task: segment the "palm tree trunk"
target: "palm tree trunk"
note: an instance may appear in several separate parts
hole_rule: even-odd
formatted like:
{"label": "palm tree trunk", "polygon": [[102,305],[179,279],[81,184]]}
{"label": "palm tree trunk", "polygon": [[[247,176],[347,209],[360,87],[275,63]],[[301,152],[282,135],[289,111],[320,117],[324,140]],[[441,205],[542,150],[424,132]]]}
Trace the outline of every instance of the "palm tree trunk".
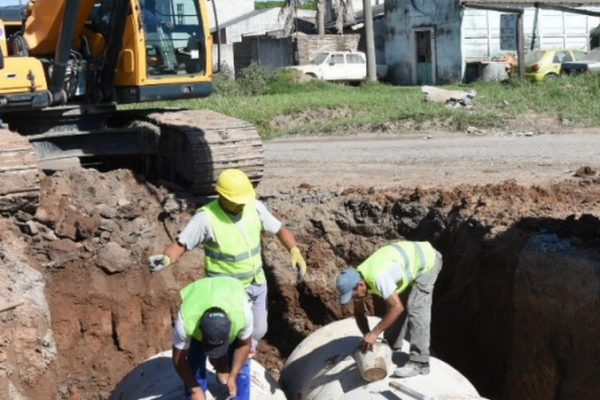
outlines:
{"label": "palm tree trunk", "polygon": [[317,24],[318,34],[320,35],[324,35],[325,33],[326,6],[325,1],[326,0],[316,0],[317,10]]}

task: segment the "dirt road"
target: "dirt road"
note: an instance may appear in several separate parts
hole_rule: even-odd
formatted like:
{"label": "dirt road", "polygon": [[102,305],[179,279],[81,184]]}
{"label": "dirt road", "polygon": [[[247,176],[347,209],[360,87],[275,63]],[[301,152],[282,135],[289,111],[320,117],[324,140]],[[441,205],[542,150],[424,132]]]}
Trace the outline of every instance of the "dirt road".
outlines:
{"label": "dirt road", "polygon": [[379,188],[395,186],[452,186],[463,183],[476,184],[498,183],[508,179],[515,179],[520,184],[528,186],[559,181],[572,177],[580,166],[589,166],[596,170],[600,169],[598,154],[600,147],[600,131],[575,131],[563,134],[513,135],[496,136],[489,134],[480,136],[461,134],[425,133],[421,135],[391,136],[367,136],[335,139],[329,138],[286,140],[276,140],[265,143],[266,165],[265,178],[260,188],[262,193],[295,187],[303,183],[318,187],[345,187],[358,185]]}

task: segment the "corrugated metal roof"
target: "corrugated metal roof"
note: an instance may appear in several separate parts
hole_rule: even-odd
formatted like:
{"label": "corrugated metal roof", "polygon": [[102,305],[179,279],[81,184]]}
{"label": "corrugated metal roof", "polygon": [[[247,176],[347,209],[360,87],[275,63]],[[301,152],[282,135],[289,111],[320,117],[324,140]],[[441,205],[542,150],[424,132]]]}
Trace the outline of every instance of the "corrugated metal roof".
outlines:
{"label": "corrugated metal roof", "polygon": [[[264,13],[269,12],[273,10],[273,8],[269,8],[267,9],[263,9],[255,10],[251,12],[247,13],[228,21],[222,24],[219,24],[219,29],[222,29],[236,24],[247,19],[251,18]],[[213,27],[212,32],[213,32],[217,29]]]}

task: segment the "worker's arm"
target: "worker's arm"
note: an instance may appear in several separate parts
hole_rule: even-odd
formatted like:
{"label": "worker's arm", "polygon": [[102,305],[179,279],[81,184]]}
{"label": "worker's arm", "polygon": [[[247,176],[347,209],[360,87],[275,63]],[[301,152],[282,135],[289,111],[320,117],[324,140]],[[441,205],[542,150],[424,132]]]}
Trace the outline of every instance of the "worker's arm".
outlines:
{"label": "worker's arm", "polygon": [[246,339],[237,339],[237,347],[234,352],[233,357],[231,369],[227,383],[228,388],[230,396],[237,396],[237,378],[249,355],[251,348],[252,341],[252,337],[250,336]]}
{"label": "worker's arm", "polygon": [[293,234],[289,229],[282,225],[276,235],[279,240],[288,251],[298,246],[297,245],[295,238]]}
{"label": "worker's arm", "polygon": [[187,360],[189,349],[178,349],[174,346],[172,349],[172,359],[174,367],[186,386],[191,392],[191,400],[207,400],[203,389],[196,380]]}
{"label": "worker's arm", "polygon": [[364,346],[366,350],[370,350],[380,334],[390,327],[400,316],[404,310],[403,306],[397,292],[393,292],[385,301],[388,309],[382,320],[367,334],[363,337]]}
{"label": "worker's arm", "polygon": [[354,316],[358,327],[363,334],[364,335],[368,334],[370,330],[368,320],[366,316],[365,300],[363,298],[359,299],[355,299],[353,302]]}
{"label": "worker's arm", "polygon": [[176,262],[179,257],[185,253],[186,249],[186,247],[178,242],[179,241],[174,241],[173,243],[168,246],[165,250],[164,254],[170,258],[171,263],[172,263]]}

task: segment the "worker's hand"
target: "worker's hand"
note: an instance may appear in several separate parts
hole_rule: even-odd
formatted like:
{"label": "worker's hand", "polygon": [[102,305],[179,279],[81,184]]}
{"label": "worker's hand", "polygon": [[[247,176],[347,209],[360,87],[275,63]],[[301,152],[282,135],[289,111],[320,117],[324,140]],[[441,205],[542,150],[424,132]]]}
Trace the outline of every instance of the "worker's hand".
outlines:
{"label": "worker's hand", "polygon": [[174,26],[175,25],[171,22],[169,21],[164,23],[165,27],[169,28],[167,29],[172,29]]}
{"label": "worker's hand", "polygon": [[153,274],[161,271],[167,267],[171,264],[171,261],[169,257],[165,255],[154,255],[149,257],[148,262],[149,260],[149,271]]}
{"label": "worker's hand", "polygon": [[306,272],[306,267],[307,269],[306,263],[299,250],[298,247],[293,247],[290,251],[290,260],[292,269],[297,270],[298,277],[298,281],[302,281],[304,279]]}
{"label": "worker's hand", "polygon": [[230,398],[232,399],[236,397],[237,397],[237,384],[236,382],[237,376],[234,377],[234,376],[230,374],[228,379],[227,381],[227,385],[229,393],[229,395],[228,399]]}
{"label": "worker's hand", "polygon": [[373,346],[376,341],[378,337],[378,335],[377,335],[371,331],[365,335],[364,336],[362,340],[363,350],[364,351],[371,351],[373,350]]}

